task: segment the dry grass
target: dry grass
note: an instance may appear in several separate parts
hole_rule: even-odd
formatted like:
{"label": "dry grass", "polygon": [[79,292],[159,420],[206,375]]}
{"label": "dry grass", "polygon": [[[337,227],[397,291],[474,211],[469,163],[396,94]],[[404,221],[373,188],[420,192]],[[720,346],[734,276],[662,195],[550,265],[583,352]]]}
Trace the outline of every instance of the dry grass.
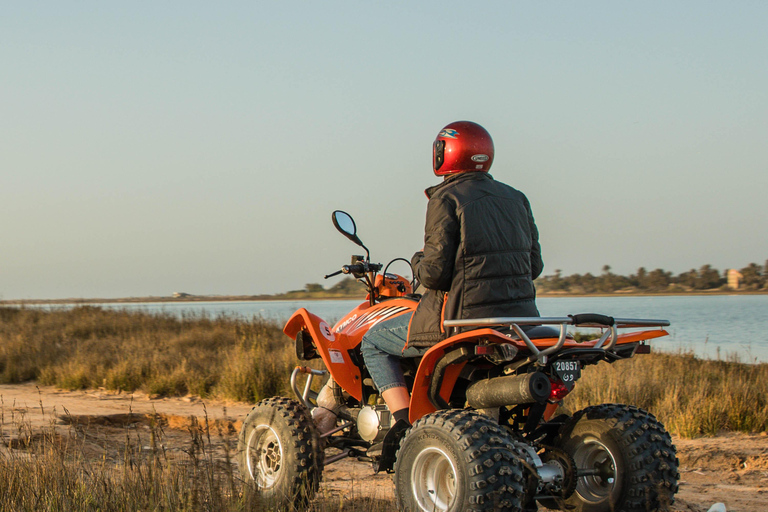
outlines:
{"label": "dry grass", "polygon": [[[274,322],[224,317],[190,316],[179,318],[166,314],[118,311],[91,307],[78,307],[70,310],[47,311],[35,309],[0,308],[0,383],[14,383],[31,380],[68,389],[103,387],[107,389],[129,391],[139,390],[158,395],[182,395],[190,393],[205,397],[252,401],[271,396],[289,394],[288,376],[296,361],[291,342]],[[652,354],[610,364],[603,363],[586,368],[583,377],[565,403],[568,409],[577,410],[591,404],[622,403],[637,405],[655,414],[671,432],[687,437],[715,434],[719,431],[760,432],[768,429],[768,366],[699,359],[689,354]]]}
{"label": "dry grass", "polygon": [[[216,456],[209,429],[193,421],[189,429],[189,437],[181,450],[168,450],[164,433],[158,422],[151,422],[147,431],[141,431],[131,424],[116,435],[99,435],[96,426],[89,428],[74,421],[65,421],[70,427],[57,426],[57,417],[51,415],[49,427],[34,430],[17,412],[12,410],[0,413],[0,481],[5,482],[0,498],[0,511],[47,511],[200,510],[230,511],[259,509],[254,493],[244,492],[235,475],[229,456],[231,441],[224,441],[224,460]],[[219,431],[219,436],[226,436],[229,432]]]}
{"label": "dry grass", "polygon": [[603,363],[586,368],[573,393],[565,399],[564,406],[573,411],[595,404],[608,403],[622,403],[636,405],[656,415],[671,432],[684,437],[711,436],[723,430],[742,432],[760,432],[768,430],[768,364],[751,365],[733,361],[701,360],[690,354],[650,354],[611,364]]}
{"label": "dry grass", "polygon": [[0,383],[17,383],[31,380],[68,389],[99,388],[127,391],[141,390],[152,395],[193,395],[251,401],[287,392],[287,377],[295,362],[292,345],[275,323],[258,319],[248,321],[224,316],[213,318],[197,315],[178,318],[169,314],[118,311],[85,306],[64,310],[53,310],[0,308]]}
{"label": "dry grass", "polygon": [[218,428],[206,420],[190,423],[186,437],[181,432],[169,437],[157,421],[141,428],[129,422],[121,429],[64,420],[70,426],[61,427],[53,416],[48,427],[35,431],[17,414],[6,423],[14,411],[5,411],[0,404],[0,481],[4,483],[0,495],[0,511],[108,512],[129,511],[189,511],[234,512],[239,511],[334,512],[339,511],[394,512],[392,505],[385,501],[364,497],[319,497],[306,506],[285,508],[263,498],[254,487],[242,481],[232,459],[236,438],[230,430]]}
{"label": "dry grass", "polygon": [[[66,388],[100,387],[171,395],[193,393],[205,396],[253,401],[268,396],[287,393],[287,377],[295,361],[292,344],[272,322],[226,318],[187,317],[106,310],[90,307],[58,311],[0,308],[0,382],[11,383],[33,380]],[[102,442],[100,451],[92,448],[101,439],[73,420],[67,428],[52,423],[45,431],[34,431],[20,417],[7,424],[8,416],[0,410],[0,511],[216,511],[275,510],[274,505],[263,501],[255,491],[242,482],[230,456],[237,441],[231,431],[192,424],[184,441],[170,441],[162,428],[154,424],[141,431],[132,426]],[[632,403],[653,412],[674,433],[689,437],[712,435],[723,429],[744,432],[765,431],[768,427],[768,365],[749,365],[731,361],[703,361],[688,354],[674,355],[654,354],[616,363],[589,367],[564,405],[573,411],[597,403]],[[395,505],[375,498],[322,496],[310,505],[310,512],[358,511],[393,512]]]}

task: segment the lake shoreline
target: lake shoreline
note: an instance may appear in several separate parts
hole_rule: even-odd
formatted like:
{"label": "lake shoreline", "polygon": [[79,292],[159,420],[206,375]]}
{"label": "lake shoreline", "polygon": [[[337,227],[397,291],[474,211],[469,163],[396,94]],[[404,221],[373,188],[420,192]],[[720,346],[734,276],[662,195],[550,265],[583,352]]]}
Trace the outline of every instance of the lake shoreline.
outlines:
{"label": "lake shoreline", "polygon": [[[194,295],[186,297],[153,296],[143,297],[108,298],[76,298],[54,299],[16,299],[0,300],[0,307],[5,306],[80,304],[84,305],[103,304],[169,303],[233,302],[274,302],[278,301],[287,302],[303,301],[350,300],[365,300],[365,296],[322,294],[313,295],[305,294],[298,294],[289,296],[279,295]],[[731,296],[768,295],[768,291],[764,290],[751,291],[719,290],[711,291],[681,292],[659,292],[655,293],[645,292],[626,292],[583,294],[557,293],[538,293],[536,298],[568,298],[573,297],[580,298],[589,297],[602,298],[625,297],[717,296]]]}

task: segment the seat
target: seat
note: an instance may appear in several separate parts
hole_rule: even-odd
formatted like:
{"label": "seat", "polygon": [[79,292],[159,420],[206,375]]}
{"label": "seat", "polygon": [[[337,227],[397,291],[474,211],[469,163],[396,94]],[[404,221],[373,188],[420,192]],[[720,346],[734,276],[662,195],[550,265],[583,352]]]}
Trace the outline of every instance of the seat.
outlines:
{"label": "seat", "polygon": [[552,338],[559,338],[560,334],[560,330],[549,326],[537,325],[539,326],[522,326],[522,330],[531,340],[535,339]]}

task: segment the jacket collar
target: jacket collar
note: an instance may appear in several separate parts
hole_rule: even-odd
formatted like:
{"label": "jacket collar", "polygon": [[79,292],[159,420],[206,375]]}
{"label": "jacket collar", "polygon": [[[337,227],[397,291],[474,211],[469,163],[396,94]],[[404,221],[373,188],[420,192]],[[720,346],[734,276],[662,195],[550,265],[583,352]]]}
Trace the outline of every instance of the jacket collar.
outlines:
{"label": "jacket collar", "polygon": [[428,199],[432,197],[437,191],[451,184],[471,180],[478,180],[489,179],[493,180],[493,177],[487,172],[478,171],[476,172],[463,172],[447,176],[442,182],[425,190],[425,193]]}

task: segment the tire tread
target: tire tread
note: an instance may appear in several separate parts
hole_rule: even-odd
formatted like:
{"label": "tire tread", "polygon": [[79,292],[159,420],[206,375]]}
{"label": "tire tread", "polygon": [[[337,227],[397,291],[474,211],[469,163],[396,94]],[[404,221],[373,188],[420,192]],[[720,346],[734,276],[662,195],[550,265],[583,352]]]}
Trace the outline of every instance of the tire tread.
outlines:
{"label": "tire tread", "polygon": [[263,414],[276,419],[280,418],[277,424],[283,423],[288,429],[285,438],[281,442],[291,439],[296,459],[285,457],[284,463],[289,465],[284,469],[288,478],[284,491],[285,497],[290,500],[295,499],[306,502],[311,498],[318,489],[322,476],[324,454],[313,422],[306,408],[295,400],[282,397],[273,397],[262,400],[255,405],[247,416],[240,433],[238,452],[238,462],[241,473],[245,479],[251,478],[246,468],[247,458],[245,447],[248,421],[253,421]]}
{"label": "tire tread", "polygon": [[[492,510],[520,511],[521,499],[524,493],[522,468],[514,454],[512,442],[505,430],[489,418],[471,410],[445,410],[430,414],[418,420],[405,435],[398,450],[394,473],[398,475],[400,471],[402,449],[410,433],[430,427],[450,433],[464,457],[469,477],[468,485],[469,491],[467,498],[470,507],[462,509],[471,512],[480,512]],[[400,492],[396,492],[399,510],[409,510]]]}
{"label": "tire tread", "polygon": [[650,510],[666,510],[674,503],[674,496],[678,489],[679,473],[675,447],[668,432],[654,415],[635,406],[620,404],[602,404],[588,407],[574,414],[563,427],[556,443],[560,447],[579,422],[585,420],[602,420],[612,423],[616,440],[628,456],[627,471],[623,478],[630,484],[625,487],[617,512],[646,512]]}

